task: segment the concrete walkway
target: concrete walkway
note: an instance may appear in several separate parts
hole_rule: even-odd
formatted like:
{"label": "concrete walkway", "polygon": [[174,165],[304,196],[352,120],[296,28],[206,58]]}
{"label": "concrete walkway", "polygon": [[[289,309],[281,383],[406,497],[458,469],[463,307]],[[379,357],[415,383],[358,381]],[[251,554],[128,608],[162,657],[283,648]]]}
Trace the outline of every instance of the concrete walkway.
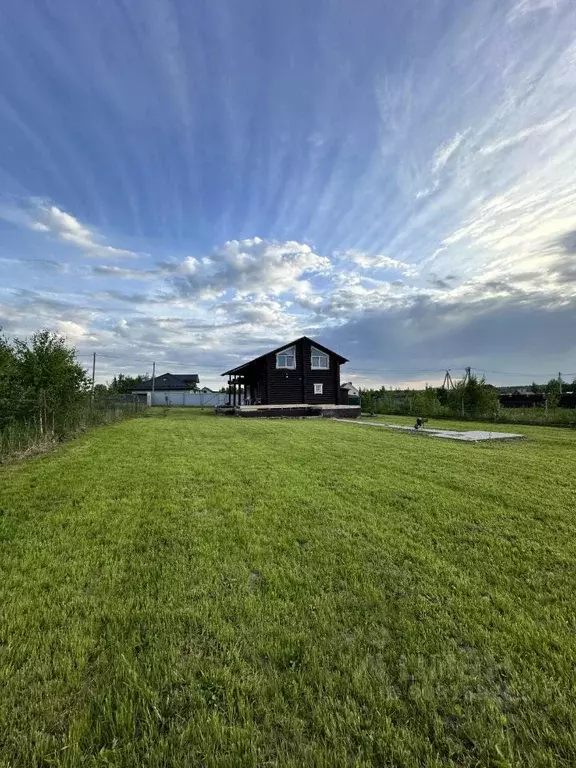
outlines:
{"label": "concrete walkway", "polygon": [[512,433],[496,432],[479,430],[459,431],[453,430],[425,428],[418,430],[412,427],[377,422],[357,421],[345,419],[334,419],[338,422],[352,424],[392,429],[409,432],[415,434],[423,434],[433,437],[470,442],[497,440],[504,440],[515,439],[524,437],[524,435]]}

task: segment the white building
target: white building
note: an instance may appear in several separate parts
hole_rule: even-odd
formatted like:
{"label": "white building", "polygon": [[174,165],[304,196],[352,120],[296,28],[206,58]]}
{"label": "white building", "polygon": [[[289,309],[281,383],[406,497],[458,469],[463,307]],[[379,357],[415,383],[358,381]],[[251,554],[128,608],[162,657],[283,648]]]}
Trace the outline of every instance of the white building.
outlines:
{"label": "white building", "polygon": [[360,397],[360,391],[350,382],[341,384],[340,388],[348,390],[348,397]]}

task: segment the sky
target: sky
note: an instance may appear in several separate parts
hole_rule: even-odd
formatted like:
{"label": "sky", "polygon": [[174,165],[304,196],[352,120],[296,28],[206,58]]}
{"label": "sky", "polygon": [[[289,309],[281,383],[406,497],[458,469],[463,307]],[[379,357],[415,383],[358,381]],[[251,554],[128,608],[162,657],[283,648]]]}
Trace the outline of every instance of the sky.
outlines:
{"label": "sky", "polygon": [[0,7],[0,322],[5,334],[25,337],[44,326],[65,335],[87,366],[96,351],[98,382],[118,373],[183,372],[199,372],[202,385],[221,385],[220,372],[306,333],[350,359],[341,376],[361,386],[413,386],[441,382],[447,367],[456,379],[468,365],[494,383],[513,384],[549,379],[558,372],[576,379],[576,7],[574,0],[249,0],[153,0],[77,3],[31,0]]}

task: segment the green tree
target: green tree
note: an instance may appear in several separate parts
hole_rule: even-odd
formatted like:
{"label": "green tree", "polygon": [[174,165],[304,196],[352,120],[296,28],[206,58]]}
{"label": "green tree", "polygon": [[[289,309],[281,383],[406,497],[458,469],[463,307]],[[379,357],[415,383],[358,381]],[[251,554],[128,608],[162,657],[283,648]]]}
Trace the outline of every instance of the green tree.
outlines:
{"label": "green tree", "polygon": [[76,358],[75,349],[66,345],[66,338],[48,330],[37,331],[29,340],[15,339],[13,345],[16,367],[15,375],[21,388],[21,396],[17,405],[17,414],[23,418],[32,417],[37,420],[41,434],[54,422],[55,415],[64,413],[88,391],[88,379],[85,371]]}
{"label": "green tree", "polygon": [[417,391],[412,393],[412,414],[416,416],[431,416],[438,415],[442,409],[442,405],[439,399],[436,388],[426,386],[424,391]]}
{"label": "green tree", "polygon": [[139,384],[149,379],[148,375],[142,375],[132,376],[121,374],[118,375],[114,377],[109,388],[110,392],[114,394],[128,394]]}
{"label": "green tree", "polygon": [[18,401],[20,388],[18,385],[16,373],[16,360],[13,347],[5,336],[0,333],[0,427],[14,418],[15,403]]}
{"label": "green tree", "polygon": [[436,395],[438,400],[441,405],[447,405],[448,399],[448,390],[443,387],[437,387],[436,390]]}
{"label": "green tree", "polygon": [[553,378],[548,381],[545,388],[547,399],[547,407],[551,409],[557,408],[560,402],[561,392],[564,383],[558,378]]}
{"label": "green tree", "polygon": [[498,412],[499,400],[498,390],[491,385],[487,384],[484,377],[480,379],[472,374],[466,383],[460,381],[448,394],[448,403],[451,410],[456,414],[474,417],[487,416],[493,416]]}
{"label": "green tree", "polygon": [[531,390],[533,394],[540,394],[544,392],[545,391],[545,387],[534,382],[533,382],[531,386]]}

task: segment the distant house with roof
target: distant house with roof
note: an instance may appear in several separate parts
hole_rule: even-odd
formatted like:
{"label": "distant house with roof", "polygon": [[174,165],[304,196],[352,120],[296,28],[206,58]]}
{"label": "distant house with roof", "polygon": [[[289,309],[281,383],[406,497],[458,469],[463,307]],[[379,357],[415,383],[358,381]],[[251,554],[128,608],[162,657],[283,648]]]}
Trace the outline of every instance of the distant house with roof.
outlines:
{"label": "distant house with roof", "polygon": [[352,397],[356,398],[360,396],[360,390],[354,386],[351,381],[340,385],[341,390],[346,390],[348,394],[348,397]]}
{"label": "distant house with roof", "polygon": [[199,378],[198,374],[173,374],[168,372],[140,383],[133,388],[132,394],[137,395],[143,399],[146,399],[147,394],[153,392],[157,395],[165,394],[167,400],[171,394],[178,392],[192,392],[197,390],[199,382]]}

